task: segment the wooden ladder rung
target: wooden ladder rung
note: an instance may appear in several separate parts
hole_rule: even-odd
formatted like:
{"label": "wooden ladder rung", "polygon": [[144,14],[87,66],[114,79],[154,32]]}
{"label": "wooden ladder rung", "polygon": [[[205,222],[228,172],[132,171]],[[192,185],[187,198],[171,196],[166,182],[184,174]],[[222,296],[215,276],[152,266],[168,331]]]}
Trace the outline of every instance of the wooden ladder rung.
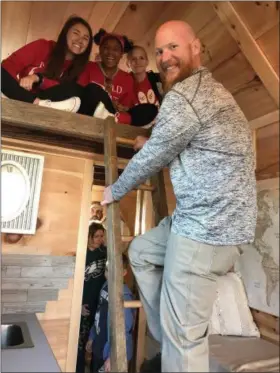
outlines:
{"label": "wooden ladder rung", "polygon": [[122,236],[122,242],[131,242],[134,238],[134,236]]}
{"label": "wooden ladder rung", "polygon": [[124,301],[124,308],[133,308],[138,309],[142,307],[142,304],[140,300],[133,300],[129,301]]}
{"label": "wooden ladder rung", "polygon": [[138,186],[135,189],[146,191],[151,191],[152,193],[155,189],[156,188],[152,185],[144,184],[142,184]]}

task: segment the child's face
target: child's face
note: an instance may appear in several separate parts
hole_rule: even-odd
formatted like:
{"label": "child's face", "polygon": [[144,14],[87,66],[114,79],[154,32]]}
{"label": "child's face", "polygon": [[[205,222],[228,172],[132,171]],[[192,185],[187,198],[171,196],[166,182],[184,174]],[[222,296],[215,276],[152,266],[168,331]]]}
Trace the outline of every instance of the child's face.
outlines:
{"label": "child's face", "polygon": [[88,242],[88,247],[92,249],[95,249],[100,247],[104,242],[104,234],[103,230],[97,230],[94,235],[93,237],[89,237]]}
{"label": "child's face", "polygon": [[140,48],[135,48],[131,53],[131,55],[128,62],[131,69],[133,73],[137,74],[145,72],[149,62],[148,61],[145,51]]}

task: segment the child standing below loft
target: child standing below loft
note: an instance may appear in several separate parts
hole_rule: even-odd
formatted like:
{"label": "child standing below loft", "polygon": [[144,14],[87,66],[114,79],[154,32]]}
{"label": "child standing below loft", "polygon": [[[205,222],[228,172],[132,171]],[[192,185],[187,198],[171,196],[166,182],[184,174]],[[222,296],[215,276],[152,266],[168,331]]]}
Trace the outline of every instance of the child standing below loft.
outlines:
{"label": "child standing below loft", "polygon": [[[100,291],[99,300],[94,322],[90,332],[89,339],[86,346],[86,351],[92,355],[91,370],[92,373],[103,372],[101,371],[110,372],[110,354],[109,327],[108,298],[108,281],[106,281]],[[125,308],[124,311],[127,358],[128,363],[132,359],[133,351],[133,340],[132,335],[134,323],[134,313],[133,309]],[[132,300],[133,298],[131,291],[125,283],[123,286],[123,295],[124,301]],[[127,276],[128,263],[128,259],[123,253],[122,257],[123,265],[123,277]],[[108,278],[108,263],[106,263],[105,277]]]}

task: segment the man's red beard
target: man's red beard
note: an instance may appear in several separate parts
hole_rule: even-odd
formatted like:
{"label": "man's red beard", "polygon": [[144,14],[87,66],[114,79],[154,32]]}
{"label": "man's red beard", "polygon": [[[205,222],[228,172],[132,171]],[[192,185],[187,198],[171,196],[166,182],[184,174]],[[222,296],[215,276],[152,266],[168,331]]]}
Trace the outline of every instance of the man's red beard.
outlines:
{"label": "man's red beard", "polygon": [[166,79],[166,75],[162,72],[160,73],[163,89],[164,95],[168,93],[176,83],[180,82],[192,75],[193,68],[191,63],[181,68],[179,74],[174,77],[171,79]]}

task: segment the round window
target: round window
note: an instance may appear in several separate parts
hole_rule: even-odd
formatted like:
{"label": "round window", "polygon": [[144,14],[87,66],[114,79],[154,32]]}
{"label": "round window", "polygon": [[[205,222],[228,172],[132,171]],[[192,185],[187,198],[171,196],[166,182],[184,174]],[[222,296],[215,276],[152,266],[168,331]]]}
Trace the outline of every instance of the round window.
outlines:
{"label": "round window", "polygon": [[22,212],[26,206],[29,200],[30,196],[30,183],[28,175],[25,169],[18,163],[10,160],[6,160],[1,163],[1,216],[2,222],[7,222],[12,220],[18,217]]}

